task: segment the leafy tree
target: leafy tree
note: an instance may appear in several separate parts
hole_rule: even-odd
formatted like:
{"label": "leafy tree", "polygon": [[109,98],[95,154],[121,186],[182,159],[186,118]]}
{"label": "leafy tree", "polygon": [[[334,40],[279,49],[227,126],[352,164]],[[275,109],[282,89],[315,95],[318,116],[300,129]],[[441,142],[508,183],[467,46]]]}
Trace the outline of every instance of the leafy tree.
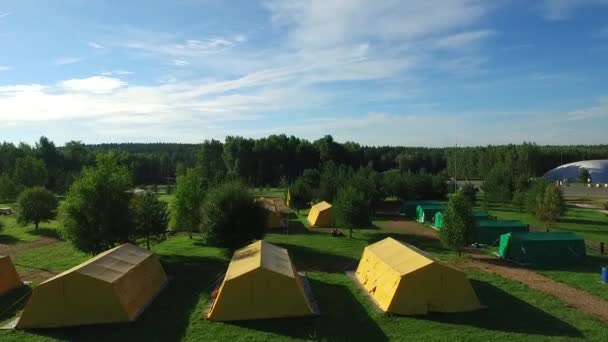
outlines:
{"label": "leafy tree", "polygon": [[333,206],[336,223],[337,226],[348,229],[350,238],[352,238],[353,229],[358,227],[360,228],[365,227],[370,224],[370,215],[371,211],[370,202],[365,193],[351,185],[339,189],[339,191]]}
{"label": "leafy tree", "polygon": [[85,168],[72,184],[60,209],[60,217],[64,238],[72,243],[76,249],[90,253],[98,253],[114,246],[119,243],[128,242],[134,235],[134,226],[131,219],[130,210],[130,194],[126,191],[132,187],[131,175],[127,167],[120,165],[115,153],[102,153],[97,156],[96,165]]}
{"label": "leafy tree", "polygon": [[205,189],[219,184],[223,180],[226,175],[226,165],[223,158],[223,146],[221,142],[216,140],[206,140],[202,145],[197,157],[197,164],[200,170]]}
{"label": "leafy tree", "polygon": [[30,187],[43,186],[45,185],[47,178],[47,170],[43,161],[30,156],[24,157],[16,160],[13,175],[14,182],[19,186],[26,188]]}
{"label": "leafy tree", "polygon": [[133,195],[131,202],[131,211],[133,220],[135,227],[135,235],[139,238],[145,239],[148,251],[149,250],[151,241],[158,243],[165,239],[168,226],[169,216],[166,203],[159,201],[155,193],[151,192],[145,192],[140,195]]}
{"label": "leafy tree", "polygon": [[450,198],[444,217],[445,223],[444,228],[439,231],[439,238],[444,246],[452,250],[457,251],[460,257],[462,248],[474,242],[476,231],[476,221],[473,215],[469,202],[460,194],[456,194]]}
{"label": "leafy tree", "polygon": [[584,168],[581,168],[578,177],[580,182],[582,183],[586,183],[591,182],[590,179],[591,179],[591,175],[588,169]]}
{"label": "leafy tree", "polygon": [[175,192],[175,198],[172,204],[172,211],[174,222],[174,226],[175,230],[183,231],[187,231],[191,239],[192,237],[192,232],[200,230],[201,218],[201,208],[204,199],[203,184],[203,179],[199,170],[191,168],[184,171],[184,173],[177,176]]}
{"label": "leafy tree", "polygon": [[31,223],[35,223],[35,229],[37,230],[40,222],[48,222],[56,217],[58,202],[53,193],[42,187],[35,187],[24,190],[19,196],[17,201],[17,205],[19,209],[17,212],[17,222],[22,225],[26,225]]}
{"label": "leafy tree", "polygon": [[18,191],[17,187],[10,177],[6,175],[0,175],[0,200],[6,200],[11,201],[15,199],[18,193]]}
{"label": "leafy tree", "polygon": [[64,176],[63,165],[63,155],[59,152],[54,143],[47,138],[42,136],[36,144],[36,151],[38,156],[44,163],[47,169],[48,173],[46,181],[46,186],[51,189],[57,191],[63,186],[62,180]]}
{"label": "leafy tree", "polygon": [[289,189],[291,198],[291,206],[297,210],[295,211],[306,208],[312,200],[312,190],[307,182],[301,177],[294,182],[293,186]]}
{"label": "leafy tree", "polygon": [[517,191],[513,194],[512,199],[512,206],[518,210],[519,212],[523,212],[526,207],[526,194],[523,192]]}
{"label": "leafy tree", "polygon": [[485,179],[484,190],[490,200],[496,202],[507,203],[511,201],[512,194],[514,189],[512,173],[502,164],[496,164],[487,175]]}
{"label": "leafy tree", "polygon": [[532,183],[530,187],[527,191],[525,195],[525,206],[527,211],[535,215],[538,211],[539,205],[538,197],[543,198],[544,196],[545,190],[549,184],[545,180],[541,179]]}
{"label": "leafy tree", "polygon": [[460,193],[469,204],[473,208],[476,204],[476,197],[477,191],[473,184],[467,183],[460,189]]}
{"label": "leafy tree", "polygon": [[259,203],[255,202],[248,188],[239,182],[231,182],[220,185],[209,192],[206,197],[202,209],[202,232],[208,243],[214,246],[225,247],[233,250],[242,246],[254,240],[263,238],[265,234],[266,224],[266,212]]}
{"label": "leafy tree", "polygon": [[310,189],[318,189],[320,183],[321,175],[318,170],[314,169],[307,169],[303,171],[302,177],[303,181],[308,185]]}
{"label": "leafy tree", "polygon": [[547,224],[550,230],[552,223],[557,222],[565,210],[565,204],[562,193],[560,188],[554,184],[550,184],[545,190],[543,195],[538,197],[537,201],[539,202],[536,214],[539,219]]}

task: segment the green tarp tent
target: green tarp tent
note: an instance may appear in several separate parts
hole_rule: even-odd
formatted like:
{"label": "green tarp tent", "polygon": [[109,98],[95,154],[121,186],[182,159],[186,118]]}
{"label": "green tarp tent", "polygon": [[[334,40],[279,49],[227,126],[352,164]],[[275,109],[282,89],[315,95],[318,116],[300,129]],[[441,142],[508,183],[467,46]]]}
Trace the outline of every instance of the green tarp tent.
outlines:
{"label": "green tarp tent", "polygon": [[436,213],[444,210],[447,208],[441,204],[421,204],[416,207],[416,221],[423,223],[427,221],[433,221]]}
{"label": "green tarp tent", "polygon": [[[436,212],[433,227],[437,228],[438,229],[442,229],[444,225],[444,216],[443,212]],[[484,211],[473,211],[473,215],[477,221],[486,220],[490,220],[494,219],[494,218]]]}
{"label": "green tarp tent", "polygon": [[536,233],[513,233],[505,234],[500,237],[499,252],[501,258],[507,259],[526,264],[543,265],[556,265],[580,262],[584,260],[586,256],[585,242],[581,236],[571,232],[559,232],[543,233],[540,232]]}
{"label": "green tarp tent", "polygon": [[502,235],[513,232],[520,232],[524,233],[529,231],[529,226],[526,224],[516,220],[479,220],[477,228],[477,237],[475,242],[483,244],[493,245],[497,243]]}
{"label": "green tarp tent", "polygon": [[438,204],[436,205],[442,204],[438,201],[434,200],[416,200],[412,201],[402,201],[401,204],[401,208],[400,213],[403,215],[408,218],[412,218],[412,219],[416,218],[416,210],[418,205],[423,204]]}

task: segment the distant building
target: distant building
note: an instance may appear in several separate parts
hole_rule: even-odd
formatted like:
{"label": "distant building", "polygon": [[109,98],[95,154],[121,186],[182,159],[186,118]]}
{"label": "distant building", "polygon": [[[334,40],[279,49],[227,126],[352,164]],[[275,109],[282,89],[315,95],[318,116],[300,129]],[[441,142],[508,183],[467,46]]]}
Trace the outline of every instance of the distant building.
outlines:
{"label": "distant building", "polygon": [[551,181],[574,182],[578,182],[578,178],[582,169],[587,169],[591,176],[591,183],[608,183],[608,159],[606,160],[592,160],[575,162],[559,166],[545,173],[544,178]]}

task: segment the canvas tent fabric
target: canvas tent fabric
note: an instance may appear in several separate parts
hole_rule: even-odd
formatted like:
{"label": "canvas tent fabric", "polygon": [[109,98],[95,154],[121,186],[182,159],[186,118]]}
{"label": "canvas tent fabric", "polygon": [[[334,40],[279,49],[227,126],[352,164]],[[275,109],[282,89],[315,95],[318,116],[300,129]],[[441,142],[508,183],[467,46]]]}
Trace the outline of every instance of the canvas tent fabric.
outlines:
{"label": "canvas tent fabric", "polygon": [[283,200],[276,198],[259,198],[257,200],[267,212],[267,219],[266,223],[267,227],[272,229],[277,228],[281,228],[284,226],[283,222],[283,218],[287,213],[288,210],[283,201]]}
{"label": "canvas tent fabric", "polygon": [[416,220],[422,223],[434,220],[435,214],[438,212],[443,211],[447,208],[442,204],[419,204],[416,209]]}
{"label": "canvas tent fabric", "polygon": [[402,201],[401,204],[401,214],[405,216],[406,217],[415,219],[416,217],[416,210],[418,205],[423,204],[432,204],[439,205],[442,203],[441,202],[434,200],[418,200],[414,201]]}
{"label": "canvas tent fabric", "polygon": [[476,240],[475,242],[483,244],[494,245],[499,242],[501,235],[513,232],[517,232],[524,233],[529,231],[529,227],[528,225],[517,220],[479,220],[477,228]]}
{"label": "canvas tent fabric", "polygon": [[7,255],[0,255],[0,295],[4,294],[10,291],[23,285],[19,275],[16,270],[12,262],[10,257]]}
{"label": "canvas tent fabric", "polygon": [[167,277],[156,255],[145,249],[129,244],[124,244],[103,253],[34,287],[32,293],[16,326],[18,328],[46,328],[134,321],[165,285]]}
{"label": "canvas tent fabric", "polygon": [[262,319],[306,316],[314,314],[312,307],[304,289],[301,277],[296,271],[291,261],[287,250],[263,241],[257,241],[235,252],[220,288],[207,316],[208,320],[222,321]]}
{"label": "canvas tent fabric", "polygon": [[405,315],[417,315],[426,314],[430,311],[447,313],[472,311],[482,307],[465,273],[412,246],[403,243],[391,238],[387,238],[366,247],[355,274],[356,278],[383,311],[393,313]]}
{"label": "canvas tent fabric", "polygon": [[523,264],[546,265],[558,265],[563,264],[576,263],[584,261],[586,256],[586,251],[584,239],[580,235],[569,232],[553,232],[547,233],[535,232],[533,233],[511,233],[505,234],[500,237],[499,249],[498,253],[501,258],[512,260]]}
{"label": "canvas tent fabric", "polygon": [[[442,229],[445,223],[444,217],[444,213],[440,211],[435,214],[435,216],[433,226],[434,227],[438,229]],[[486,220],[491,220],[494,218],[484,211],[473,211],[473,215],[477,221]]]}
{"label": "canvas tent fabric", "polygon": [[307,219],[310,225],[316,227],[328,227],[332,226],[334,222],[332,205],[327,202],[323,201],[312,206],[309,212]]}

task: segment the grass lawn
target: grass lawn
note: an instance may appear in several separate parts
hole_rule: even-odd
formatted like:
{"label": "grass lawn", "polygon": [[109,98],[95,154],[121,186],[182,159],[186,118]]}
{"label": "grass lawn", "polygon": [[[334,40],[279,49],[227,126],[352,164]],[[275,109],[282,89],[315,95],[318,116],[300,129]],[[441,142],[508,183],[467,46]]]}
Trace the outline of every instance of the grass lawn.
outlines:
{"label": "grass lawn", "polygon": [[[36,231],[33,224],[26,226],[20,226],[16,221],[16,215],[14,214],[7,216],[0,216],[0,220],[3,224],[4,228],[0,233],[0,244],[13,245],[19,243],[35,241],[45,237],[52,237],[57,238],[58,236],[57,230],[58,226],[58,222],[54,220],[47,223],[46,222],[40,223],[38,231]],[[11,207],[14,211],[16,207],[16,203],[0,203],[0,207]]]}
{"label": "grass lawn", "polygon": [[[283,340],[367,340],[371,341],[398,340],[496,340],[503,339],[539,341],[603,340],[608,334],[608,327],[552,298],[518,283],[493,275],[472,271],[469,275],[480,299],[488,308],[477,312],[461,314],[433,314],[422,317],[405,317],[381,314],[342,271],[312,271],[308,273],[312,289],[321,310],[320,317],[224,323],[203,321],[203,309],[213,288],[212,284],[225,268],[229,258],[224,250],[205,246],[200,240],[178,235],[153,248],[161,256],[167,272],[174,277],[171,283],[135,323],[130,324],[30,331],[0,331],[1,341],[133,341],[137,340],[164,341],[254,341]],[[267,239],[288,247],[298,268],[306,268],[316,262],[324,262],[339,265],[346,261],[357,260],[369,239],[381,238],[377,232],[359,231],[354,239],[333,239],[322,233],[309,233],[302,231],[288,237],[283,234],[269,234]],[[32,262],[53,269],[73,266],[87,257],[63,244],[40,247],[38,252],[24,251],[16,258],[20,262]]]}
{"label": "grass lawn", "polygon": [[256,197],[274,197],[283,198],[285,195],[285,189],[281,188],[253,188],[253,196]]}

